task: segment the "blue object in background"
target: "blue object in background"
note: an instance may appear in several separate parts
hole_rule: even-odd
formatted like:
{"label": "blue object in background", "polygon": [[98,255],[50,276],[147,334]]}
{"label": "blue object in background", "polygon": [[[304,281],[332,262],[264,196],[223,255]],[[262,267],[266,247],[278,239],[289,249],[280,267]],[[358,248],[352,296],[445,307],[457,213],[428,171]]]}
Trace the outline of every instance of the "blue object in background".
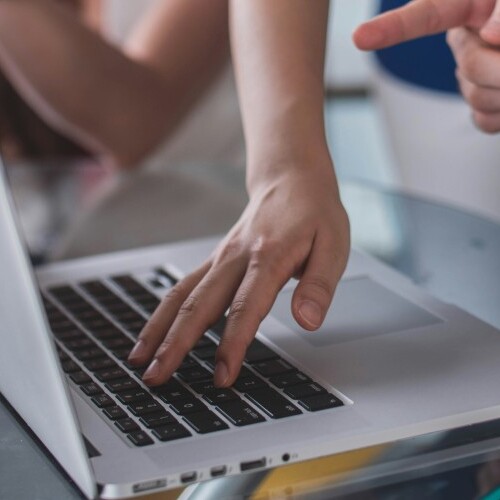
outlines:
{"label": "blue object in background", "polygon": [[[440,34],[404,43],[397,46],[381,50],[376,52],[376,58],[385,70],[394,76],[412,84],[432,90],[458,94],[458,87],[455,75],[456,65],[452,54],[445,40],[445,34]],[[380,13],[405,5],[410,0],[381,0]]]}

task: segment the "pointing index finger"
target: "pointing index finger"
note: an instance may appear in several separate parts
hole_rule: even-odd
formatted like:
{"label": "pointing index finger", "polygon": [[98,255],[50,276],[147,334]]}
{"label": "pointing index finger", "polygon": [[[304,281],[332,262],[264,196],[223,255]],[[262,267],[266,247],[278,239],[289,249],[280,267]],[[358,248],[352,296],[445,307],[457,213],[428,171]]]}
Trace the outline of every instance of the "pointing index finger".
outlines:
{"label": "pointing index finger", "polygon": [[408,4],[380,15],[371,20],[364,23],[357,28],[353,35],[354,44],[361,50],[375,50],[384,48],[424,36],[442,32],[450,28],[466,24],[470,11],[471,0],[414,0]]}

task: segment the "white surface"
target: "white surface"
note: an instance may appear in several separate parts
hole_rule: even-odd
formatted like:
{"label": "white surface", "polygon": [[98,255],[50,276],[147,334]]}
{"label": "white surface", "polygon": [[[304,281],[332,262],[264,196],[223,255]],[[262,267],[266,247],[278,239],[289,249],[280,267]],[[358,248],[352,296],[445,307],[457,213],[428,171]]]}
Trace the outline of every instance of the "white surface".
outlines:
{"label": "white surface", "polygon": [[369,55],[356,49],[351,38],[352,33],[358,24],[371,17],[378,3],[374,0],[331,0],[330,15],[325,76],[327,87],[364,87],[369,84],[371,71],[368,64]]}
{"label": "white surface", "polygon": [[380,71],[375,79],[377,101],[383,122],[387,128],[389,143],[392,147],[401,187],[405,190],[466,209],[500,222],[500,141],[498,135],[489,135],[477,129],[472,121],[470,109],[461,97],[425,90],[402,82]]}

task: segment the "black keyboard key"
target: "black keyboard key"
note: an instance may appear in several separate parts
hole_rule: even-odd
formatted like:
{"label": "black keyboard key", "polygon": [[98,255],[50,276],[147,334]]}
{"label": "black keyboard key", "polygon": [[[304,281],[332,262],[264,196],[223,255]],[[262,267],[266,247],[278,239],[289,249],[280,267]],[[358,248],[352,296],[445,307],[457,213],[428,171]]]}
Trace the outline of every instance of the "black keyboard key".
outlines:
{"label": "black keyboard key", "polygon": [[102,318],[97,318],[99,319],[86,320],[88,321],[82,322],[82,323],[88,331],[93,332],[95,331],[109,328],[113,326],[113,324],[106,319]]}
{"label": "black keyboard key", "polygon": [[131,351],[131,349],[125,348],[116,348],[118,349],[113,349],[112,352],[119,360],[126,360],[128,357]]}
{"label": "black keyboard key", "polygon": [[94,396],[102,393],[103,392],[101,388],[95,383],[93,382],[89,382],[91,383],[85,384],[80,386],[80,389],[88,396]]}
{"label": "black keyboard key", "polygon": [[80,282],[80,286],[94,299],[99,302],[105,299],[114,299],[116,296],[105,284],[98,280],[94,280],[81,283]]}
{"label": "black keyboard key", "polygon": [[80,385],[86,384],[92,382],[92,380],[90,376],[84,372],[83,371],[80,371],[69,374],[70,378],[75,384]]}
{"label": "black keyboard key", "polygon": [[69,298],[75,298],[73,297],[79,298],[79,296],[76,292],[72,287],[67,285],[62,286],[50,287],[49,291],[53,296],[60,300],[63,300]]}
{"label": "black keyboard key", "polygon": [[129,292],[133,292],[137,290],[141,291],[144,288],[137,281],[137,280],[130,275],[116,275],[111,278],[111,282],[112,281],[125,291]]}
{"label": "black keyboard key", "polygon": [[270,381],[271,383],[279,388],[283,389],[288,387],[308,383],[312,380],[306,375],[302,373],[297,371],[298,372],[285,373],[271,378]]}
{"label": "black keyboard key", "polygon": [[85,334],[74,326],[71,327],[71,328],[64,331],[58,332],[53,329],[53,333],[56,338],[64,343],[68,341],[82,339],[86,338]]}
{"label": "black keyboard key", "polygon": [[177,421],[172,415],[165,411],[166,412],[159,412],[151,414],[145,415],[141,417],[140,422],[145,426],[149,428],[155,428],[177,423]]}
{"label": "black keyboard key", "polygon": [[145,320],[142,315],[141,315],[131,308],[128,309],[130,310],[126,312],[121,314],[115,318],[118,322],[124,325],[139,323],[145,324]]}
{"label": "black keyboard key", "polygon": [[254,390],[246,394],[248,398],[265,412],[269,416],[274,419],[277,419],[300,414],[303,412],[299,409],[280,394],[274,390],[268,387],[258,389]]}
{"label": "black keyboard key", "polygon": [[92,347],[96,346],[95,345],[94,341],[91,340],[85,336],[84,337],[72,340],[66,341],[64,343],[65,347],[72,351],[76,351],[86,349]]}
{"label": "black keyboard key", "polygon": [[103,412],[105,416],[111,420],[117,420],[122,419],[127,417],[126,413],[123,409],[118,406],[114,405],[115,406],[110,406],[105,408]]}
{"label": "black keyboard key", "polygon": [[233,424],[236,426],[245,426],[260,422],[265,421],[264,417],[258,413],[258,412],[245,402],[241,400],[235,400],[218,405],[217,409]]}
{"label": "black keyboard key", "polygon": [[99,371],[95,373],[97,379],[102,382],[106,382],[114,380],[122,379],[127,376],[126,372],[120,368],[112,368]]}
{"label": "black keyboard key", "polygon": [[119,420],[115,421],[114,425],[122,432],[127,433],[131,433],[131,432],[140,430],[140,426],[133,420],[130,418],[126,418]]}
{"label": "black keyboard key", "polygon": [[236,380],[233,386],[239,391],[244,393],[250,390],[256,389],[262,387],[267,387],[266,383],[258,377],[254,375],[249,375],[251,376],[240,377]]}
{"label": "black keyboard key", "polygon": [[156,387],[152,388],[152,391],[157,394],[161,399],[167,403],[172,403],[178,400],[182,399],[191,398],[192,394],[186,389],[177,381],[172,379],[161,386]]}
{"label": "black keyboard key", "polygon": [[138,379],[142,379],[143,376],[147,369],[147,367],[138,367],[140,368],[135,368],[133,369],[134,373],[134,376],[138,378]]}
{"label": "black keyboard key", "polygon": [[343,405],[342,401],[337,398],[331,394],[326,393],[324,394],[320,394],[302,399],[297,402],[307,410],[312,412],[322,410],[329,408],[339,407]]}
{"label": "black keyboard key", "polygon": [[189,399],[184,399],[173,402],[170,406],[177,414],[184,415],[191,413],[199,412],[203,412],[207,409],[206,405],[199,400],[195,398],[191,398]]}
{"label": "black keyboard key", "polygon": [[111,325],[100,328],[94,329],[92,331],[92,335],[99,340],[104,340],[123,337],[123,333],[116,326]]}
{"label": "black keyboard key", "polygon": [[261,342],[257,340],[254,340],[247,349],[245,356],[245,361],[251,364],[258,362],[279,358],[277,354],[266,346]]}
{"label": "black keyboard key", "polygon": [[217,389],[217,390],[204,394],[203,399],[207,401],[210,405],[217,405],[226,402],[234,400],[239,399],[238,395],[233,391],[229,389]]}
{"label": "black keyboard key", "polygon": [[197,433],[204,434],[218,431],[223,430],[228,428],[227,424],[215,414],[207,410],[202,412],[190,414],[183,416],[183,420],[191,426]]}
{"label": "black keyboard key", "polygon": [[94,322],[98,320],[105,319],[96,309],[92,308],[85,308],[85,310],[80,310],[77,312],[71,311],[78,321],[79,321],[83,324],[89,324]]}
{"label": "black keyboard key", "polygon": [[80,371],[80,367],[73,361],[71,359],[67,359],[67,360],[62,362],[61,365],[62,368],[65,373],[74,373],[78,371]]}
{"label": "black keyboard key", "polygon": [[180,370],[184,370],[183,369],[195,366],[199,366],[199,364],[196,360],[189,356],[186,356],[181,364],[178,369]]}
{"label": "black keyboard key", "polygon": [[200,366],[195,366],[193,367],[189,367],[178,371],[178,376],[184,381],[188,383],[209,379],[213,377],[212,373],[206,369]]}
{"label": "black keyboard key", "polygon": [[145,319],[140,321],[124,323],[123,324],[122,326],[130,333],[135,337],[136,337],[140,334],[144,327],[146,323]]}
{"label": "black keyboard key", "polygon": [[206,335],[203,335],[197,342],[192,350],[196,350],[201,349],[207,347],[211,347],[216,346],[215,342]]}
{"label": "black keyboard key", "polygon": [[115,405],[115,403],[112,398],[108,395],[103,393],[95,396],[92,398],[92,402],[97,406],[100,408],[104,408],[109,407]]}
{"label": "black keyboard key", "polygon": [[177,281],[177,279],[164,269],[159,267],[154,270],[159,279],[169,288],[173,286]]}
{"label": "black keyboard key", "polygon": [[218,340],[222,337],[225,328],[226,322],[226,318],[225,316],[220,319],[213,325],[210,328],[210,332],[214,334]]}
{"label": "black keyboard key", "polygon": [[211,345],[194,349],[193,351],[193,355],[197,357],[198,359],[203,360],[214,359],[218,346],[214,344],[215,345]]}
{"label": "black keyboard key", "polygon": [[61,362],[69,361],[71,358],[58,346],[56,346],[57,353],[58,357]]}
{"label": "black keyboard key", "polygon": [[191,434],[185,427],[178,423],[156,428],[153,431],[154,436],[158,438],[161,441],[169,441],[191,436]]}
{"label": "black keyboard key", "polygon": [[258,373],[267,378],[272,377],[295,370],[295,368],[283,359],[277,359],[275,360],[271,360],[254,363],[252,366]]}
{"label": "black keyboard key", "polygon": [[108,390],[114,393],[120,393],[125,391],[141,389],[141,386],[132,379],[130,378],[120,380],[108,382],[105,386]]}
{"label": "black keyboard key", "polygon": [[149,401],[140,402],[136,403],[132,403],[128,405],[129,410],[136,416],[141,416],[153,413],[156,413],[164,409],[157,401],[151,400]]}
{"label": "black keyboard key", "polygon": [[205,393],[216,391],[217,389],[214,384],[213,380],[206,380],[208,381],[197,382],[190,384],[190,386],[193,390],[199,394],[207,394]]}
{"label": "black keyboard key", "polygon": [[153,400],[150,394],[144,390],[140,389],[139,390],[122,392],[123,393],[118,394],[117,399],[122,403],[126,405],[133,403],[143,402],[149,400]]}
{"label": "black keyboard key", "polygon": [[100,358],[94,359],[89,359],[84,361],[84,366],[91,371],[95,371],[112,368],[117,367],[117,365],[115,361],[108,357],[104,357]]}
{"label": "black keyboard key", "polygon": [[153,444],[154,442],[147,434],[146,432],[142,431],[137,431],[130,433],[127,437],[134,445],[139,447]]}
{"label": "black keyboard key", "polygon": [[155,297],[154,299],[148,299],[138,300],[136,297],[135,299],[142,309],[144,309],[148,314],[152,314],[158,307],[160,305],[161,301]]}
{"label": "black keyboard key", "polygon": [[120,301],[119,302],[113,303],[109,303],[104,306],[107,312],[113,316],[114,317],[121,316],[119,315],[125,314],[131,310],[130,306]]}
{"label": "black keyboard key", "polygon": [[86,361],[86,360],[102,358],[106,357],[105,353],[101,348],[97,347],[92,347],[88,349],[77,350],[74,354],[80,361]]}
{"label": "black keyboard key", "polygon": [[107,348],[112,350],[115,349],[119,349],[126,348],[131,350],[135,344],[133,341],[124,335],[114,338],[102,340],[103,345]]}
{"label": "black keyboard key", "polygon": [[323,393],[326,393],[326,390],[318,384],[314,382],[310,382],[310,383],[289,387],[285,389],[285,394],[286,394],[293,399],[301,399],[307,397],[312,396]]}

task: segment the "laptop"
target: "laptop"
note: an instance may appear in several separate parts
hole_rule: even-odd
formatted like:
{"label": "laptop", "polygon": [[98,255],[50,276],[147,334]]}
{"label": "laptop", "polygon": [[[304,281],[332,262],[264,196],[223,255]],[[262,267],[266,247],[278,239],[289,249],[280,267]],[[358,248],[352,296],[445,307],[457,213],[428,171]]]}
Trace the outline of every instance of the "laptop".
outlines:
{"label": "laptop", "polygon": [[241,375],[231,390],[216,390],[211,383],[214,353],[224,327],[224,317],[206,333],[168,383],[151,391],[141,381],[141,369],[130,369],[125,358],[146,320],[173,283],[201,263],[216,244],[216,239],[202,239],[63,262],[32,269],[22,240],[4,169],[0,164],[0,265],[3,284],[0,290],[0,391],[87,497],[118,498],[151,493],[217,477],[235,475],[498,418],[500,414],[500,332],[454,306],[434,299],[395,271],[354,250],[331,309],[320,331],[313,333],[302,331],[290,316],[290,302],[295,284],[293,280],[284,287],[247,353]]}

